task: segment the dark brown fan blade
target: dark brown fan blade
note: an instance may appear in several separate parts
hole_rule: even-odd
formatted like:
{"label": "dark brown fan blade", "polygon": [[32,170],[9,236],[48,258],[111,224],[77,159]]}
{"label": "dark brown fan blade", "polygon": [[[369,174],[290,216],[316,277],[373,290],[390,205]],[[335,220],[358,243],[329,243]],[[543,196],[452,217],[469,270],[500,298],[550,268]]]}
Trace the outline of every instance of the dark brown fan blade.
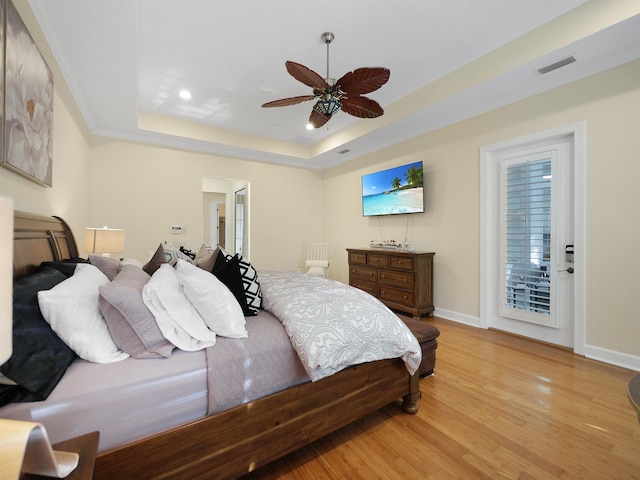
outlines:
{"label": "dark brown fan blade", "polygon": [[320,128],[330,120],[331,116],[327,116],[313,109],[309,119],[309,123],[315,127],[313,128]]}
{"label": "dark brown fan blade", "polygon": [[269,102],[262,105],[263,108],[277,107],[288,106],[298,104],[306,101],[315,99],[316,97],[312,95],[306,95],[304,96],[299,96],[282,99]]}
{"label": "dark brown fan blade", "polygon": [[390,70],[382,67],[369,68],[359,68],[347,73],[336,82],[336,85],[340,86],[340,90],[349,96],[362,95],[375,91],[386,83],[390,76]]}
{"label": "dark brown fan blade", "polygon": [[375,118],[381,116],[384,112],[381,106],[377,102],[366,97],[358,96],[352,97],[342,98],[342,110],[351,115],[362,118]]}
{"label": "dark brown fan blade", "polygon": [[285,64],[288,73],[296,79],[306,85],[315,89],[322,90],[328,89],[328,86],[326,82],[320,75],[306,67],[298,63],[290,61],[286,61]]}

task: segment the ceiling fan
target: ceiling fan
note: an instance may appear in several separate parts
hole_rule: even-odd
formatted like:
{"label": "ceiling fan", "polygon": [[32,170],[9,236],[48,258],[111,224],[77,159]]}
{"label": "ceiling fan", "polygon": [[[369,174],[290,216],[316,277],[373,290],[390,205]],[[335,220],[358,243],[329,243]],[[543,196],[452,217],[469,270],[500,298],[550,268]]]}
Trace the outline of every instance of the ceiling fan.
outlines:
{"label": "ceiling fan", "polygon": [[291,61],[285,62],[286,69],[294,78],[313,89],[313,95],[298,96],[267,102],[261,106],[265,108],[287,106],[296,104],[311,100],[316,100],[309,119],[309,124],[315,128],[320,128],[331,119],[332,115],[341,109],[348,114],[362,118],[373,118],[381,116],[384,112],[382,108],[377,102],[361,95],[375,91],[388,81],[390,74],[390,70],[382,67],[366,68],[368,67],[358,68],[346,74],[336,81],[329,77],[329,46],[334,38],[334,33],[326,32],[321,35],[327,47],[327,75],[325,79],[310,69],[298,63]]}

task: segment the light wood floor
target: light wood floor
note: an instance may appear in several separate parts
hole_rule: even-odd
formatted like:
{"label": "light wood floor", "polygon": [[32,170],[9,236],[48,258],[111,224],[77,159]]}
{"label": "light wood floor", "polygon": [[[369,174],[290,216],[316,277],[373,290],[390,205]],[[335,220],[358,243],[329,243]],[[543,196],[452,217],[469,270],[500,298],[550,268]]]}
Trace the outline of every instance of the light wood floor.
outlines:
{"label": "light wood floor", "polygon": [[338,479],[568,479],[640,479],[640,423],[625,394],[627,382],[636,372],[590,360],[565,350],[494,331],[482,330],[437,318],[427,319],[441,329],[435,375],[422,380],[420,410],[416,416],[406,415],[395,405],[391,405],[242,478],[303,480]]}

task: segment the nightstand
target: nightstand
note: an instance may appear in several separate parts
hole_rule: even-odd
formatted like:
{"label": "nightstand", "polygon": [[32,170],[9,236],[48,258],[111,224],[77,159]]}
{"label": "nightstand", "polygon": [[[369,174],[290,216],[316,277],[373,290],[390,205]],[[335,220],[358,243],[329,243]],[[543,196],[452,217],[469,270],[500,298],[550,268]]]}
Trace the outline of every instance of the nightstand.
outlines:
{"label": "nightstand", "polygon": [[[83,435],[52,445],[54,450],[72,452],[79,454],[79,463],[72,473],[65,478],[65,480],[91,480],[93,476],[94,466],[97,453],[99,437],[99,432],[96,431]],[[51,480],[51,477],[28,474],[22,474],[19,480]]]}

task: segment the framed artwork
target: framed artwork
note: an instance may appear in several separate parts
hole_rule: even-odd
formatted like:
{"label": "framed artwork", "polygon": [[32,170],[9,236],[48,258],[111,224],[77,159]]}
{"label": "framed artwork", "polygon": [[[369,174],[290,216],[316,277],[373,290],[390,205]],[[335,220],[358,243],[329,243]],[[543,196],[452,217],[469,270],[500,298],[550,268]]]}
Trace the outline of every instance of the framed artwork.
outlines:
{"label": "framed artwork", "polygon": [[3,165],[35,182],[45,186],[52,186],[53,159],[52,155],[53,115],[53,75],[14,6],[10,1],[2,1],[3,13],[6,17],[5,47],[4,98],[5,103],[4,116],[4,126]]}
{"label": "framed artwork", "polygon": [[[4,75],[5,41],[5,18],[6,14],[5,12],[4,1],[0,0],[0,126],[4,127]],[[4,157],[4,136],[3,131],[0,131],[0,162],[1,164]]]}

